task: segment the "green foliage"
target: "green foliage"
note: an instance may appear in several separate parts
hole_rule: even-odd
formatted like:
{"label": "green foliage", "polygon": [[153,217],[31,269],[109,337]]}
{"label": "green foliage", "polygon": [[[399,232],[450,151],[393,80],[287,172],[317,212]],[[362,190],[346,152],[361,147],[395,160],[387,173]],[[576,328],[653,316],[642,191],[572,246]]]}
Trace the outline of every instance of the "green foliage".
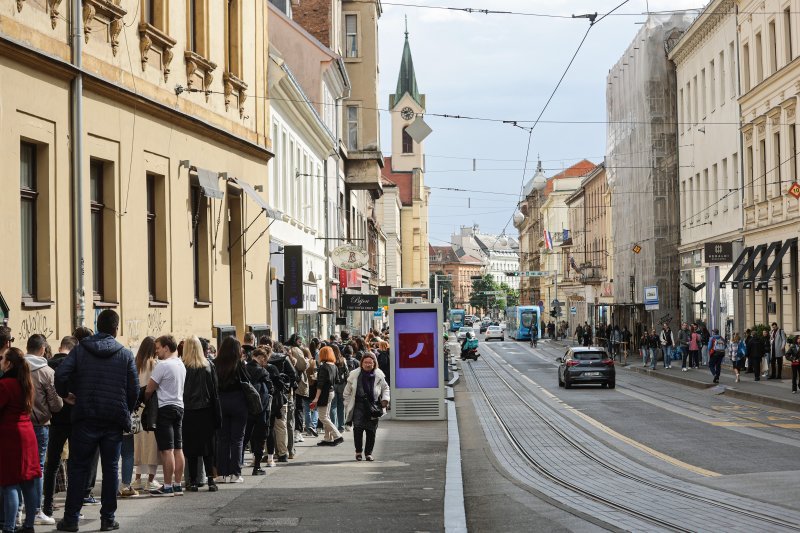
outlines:
{"label": "green foliage", "polygon": [[758,324],[752,327],[751,328],[751,329],[753,336],[760,338],[763,336],[763,331],[768,331],[771,329],[769,325],[763,324]]}
{"label": "green foliage", "polygon": [[[472,291],[470,297],[470,305],[481,310],[486,313],[493,309],[503,310],[509,306],[514,306],[518,305],[519,299],[519,293],[508,285],[504,283],[498,284],[491,275],[486,274],[479,280],[472,281]],[[497,292],[498,290],[504,293],[501,295],[486,295],[485,292]]]}

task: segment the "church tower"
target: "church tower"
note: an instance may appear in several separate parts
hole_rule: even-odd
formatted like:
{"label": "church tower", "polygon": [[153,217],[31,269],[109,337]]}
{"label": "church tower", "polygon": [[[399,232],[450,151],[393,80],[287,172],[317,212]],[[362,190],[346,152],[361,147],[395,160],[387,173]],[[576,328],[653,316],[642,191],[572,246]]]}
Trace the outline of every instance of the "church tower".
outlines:
{"label": "church tower", "polygon": [[[394,197],[400,205],[399,214],[400,239],[396,247],[387,240],[387,257],[392,257],[396,250],[400,269],[399,276],[403,287],[429,287],[429,217],[428,210],[430,189],[425,186],[423,144],[415,141],[413,136],[421,140],[431,131],[422,120],[422,115],[425,111],[425,95],[419,93],[406,27],[405,41],[396,91],[389,98],[392,128],[392,156],[385,158],[383,175],[385,180],[385,195],[381,200],[385,205]],[[389,214],[397,210],[382,206],[383,218],[382,225],[388,232],[397,225]],[[412,136],[406,129],[410,127],[417,132]],[[390,275],[396,271],[390,266]]]}
{"label": "church tower", "polygon": [[389,107],[391,111],[392,133],[392,155],[393,171],[411,171],[415,169],[423,169],[423,147],[421,143],[415,142],[405,129],[415,121],[417,116],[425,112],[425,95],[420,93],[417,84],[409,42],[409,34],[406,28],[404,46],[398,79],[395,93],[389,96]]}

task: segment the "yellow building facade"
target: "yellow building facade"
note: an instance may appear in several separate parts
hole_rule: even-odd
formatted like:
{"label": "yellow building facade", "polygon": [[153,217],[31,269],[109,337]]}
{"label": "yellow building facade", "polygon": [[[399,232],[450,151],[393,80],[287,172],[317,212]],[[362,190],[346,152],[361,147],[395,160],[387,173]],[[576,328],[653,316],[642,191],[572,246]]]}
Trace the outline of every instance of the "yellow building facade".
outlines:
{"label": "yellow building facade", "polygon": [[[104,308],[114,308],[121,316],[121,342],[134,347],[144,336],[162,334],[216,336],[217,326],[234,326],[239,335],[249,326],[269,324],[269,239],[259,237],[276,213],[267,208],[267,164],[272,155],[270,151],[266,60],[268,53],[266,6],[259,2],[162,1],[133,3],[103,0],[83,0],[80,20],[73,20],[70,2],[0,1],[0,159],[6,163],[6,195],[0,196],[7,255],[0,268],[0,292],[7,305],[6,318],[19,344],[35,333],[42,333],[53,343],[81,323],[94,328],[94,317]],[[84,28],[72,42],[69,29]],[[76,136],[71,127],[83,123]]]}

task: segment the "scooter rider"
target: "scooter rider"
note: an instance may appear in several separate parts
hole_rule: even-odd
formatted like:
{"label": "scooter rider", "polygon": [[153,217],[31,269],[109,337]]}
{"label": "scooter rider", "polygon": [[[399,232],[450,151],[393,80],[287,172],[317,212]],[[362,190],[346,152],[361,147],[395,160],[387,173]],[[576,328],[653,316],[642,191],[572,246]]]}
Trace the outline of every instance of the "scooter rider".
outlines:
{"label": "scooter rider", "polygon": [[478,348],[478,341],[473,331],[469,331],[466,335],[464,340],[461,345],[461,357],[464,358],[466,354],[469,350]]}

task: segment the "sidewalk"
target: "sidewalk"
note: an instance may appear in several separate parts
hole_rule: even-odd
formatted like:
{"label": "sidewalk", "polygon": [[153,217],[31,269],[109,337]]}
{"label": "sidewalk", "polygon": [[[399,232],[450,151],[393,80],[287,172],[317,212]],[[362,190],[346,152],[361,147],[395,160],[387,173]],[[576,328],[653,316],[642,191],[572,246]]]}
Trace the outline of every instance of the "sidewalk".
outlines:
{"label": "sidewalk", "polygon": [[754,381],[754,375],[741,372],[740,383],[735,383],[735,375],[728,360],[724,363],[720,377],[720,382],[717,386],[713,382],[713,377],[707,367],[702,367],[685,372],[681,372],[681,361],[673,361],[670,369],[663,369],[663,362],[660,362],[656,370],[641,366],[640,357],[629,357],[629,365],[625,369],[634,372],[647,374],[653,377],[670,381],[695,388],[705,389],[715,387],[719,387],[725,395],[739,399],[751,401],[789,410],[800,411],[800,394],[791,394],[791,368],[787,366],[783,368],[782,380],[769,380],[763,376],[758,382]]}
{"label": "sidewalk", "polygon": [[[343,432],[344,443],[336,447],[317,447],[318,439],[306,437],[304,442],[296,444],[296,459],[266,470],[266,476],[253,477],[248,466],[243,467],[244,484],[220,484],[218,493],[209,493],[205,489],[179,497],[167,498],[138,497],[118,500],[117,520],[123,531],[195,531],[199,532],[292,531],[443,531],[448,432],[448,421],[412,422],[387,419],[380,421],[373,462],[354,461],[353,432]],[[86,506],[82,509],[87,518],[80,523],[80,531],[99,531],[99,506]],[[65,494],[57,494],[56,520],[62,517]],[[99,478],[93,494],[99,498],[100,482]],[[37,531],[56,530],[52,527],[37,526]],[[248,452],[244,465],[250,464],[251,456]]]}

